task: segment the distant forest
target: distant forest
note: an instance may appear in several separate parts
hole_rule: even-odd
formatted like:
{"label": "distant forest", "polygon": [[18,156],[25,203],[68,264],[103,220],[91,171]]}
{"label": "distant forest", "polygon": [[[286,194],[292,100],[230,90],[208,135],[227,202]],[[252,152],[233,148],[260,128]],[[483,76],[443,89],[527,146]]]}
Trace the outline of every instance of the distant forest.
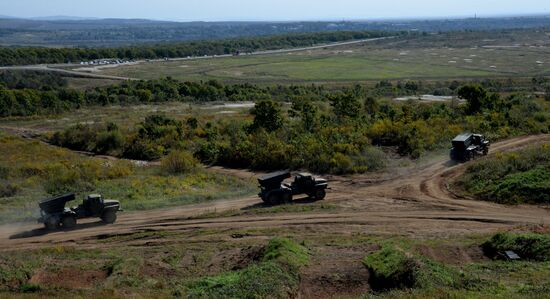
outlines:
{"label": "distant forest", "polygon": [[151,59],[174,58],[192,56],[217,55],[256,51],[308,46],[325,43],[381,37],[399,34],[386,32],[364,31],[359,32],[347,31],[292,34],[263,37],[191,42],[121,47],[115,48],[48,48],[26,47],[9,47],[0,48],[0,66],[56,63],[79,62],[106,58],[125,59],[131,60],[136,59]]}
{"label": "distant forest", "polygon": [[65,47],[116,47],[147,43],[159,43],[238,38],[297,33],[336,31],[362,31],[366,30],[439,32],[471,30],[489,30],[550,27],[550,19],[547,15],[526,17],[449,19],[433,20],[408,20],[362,21],[308,22],[172,22],[141,20],[107,19],[103,20],[59,20],[55,21],[15,19],[0,19],[0,46],[42,46]]}

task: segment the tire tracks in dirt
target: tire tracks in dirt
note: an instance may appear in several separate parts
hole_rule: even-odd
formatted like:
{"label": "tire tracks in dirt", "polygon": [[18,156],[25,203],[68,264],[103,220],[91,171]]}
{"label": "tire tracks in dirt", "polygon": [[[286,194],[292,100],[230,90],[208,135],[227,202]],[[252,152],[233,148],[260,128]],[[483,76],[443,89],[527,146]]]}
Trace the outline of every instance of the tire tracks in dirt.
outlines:
{"label": "tire tracks in dirt", "polygon": [[[126,213],[121,214],[115,225],[103,226],[90,222],[81,223],[78,230],[48,233],[38,228],[39,224],[0,225],[0,250],[23,249],[68,244],[75,244],[85,247],[121,246],[119,243],[106,243],[98,241],[109,237],[148,231],[171,232],[189,232],[202,229],[212,229],[226,231],[246,229],[291,229],[295,231],[316,231],[339,234],[363,233],[385,235],[399,235],[425,237],[443,237],[471,233],[481,233],[527,225],[538,225],[550,222],[550,211],[543,207],[522,205],[516,206],[505,206],[489,202],[469,200],[455,196],[448,188],[449,182],[464,172],[468,164],[454,164],[444,158],[405,174],[375,177],[361,176],[330,177],[332,190],[325,201],[338,207],[338,209],[319,212],[254,215],[224,216],[202,219],[198,216],[210,213],[244,209],[257,206],[260,200],[254,196],[231,200],[225,200],[166,209]],[[492,147],[492,153],[515,150],[528,145],[550,142],[550,135],[541,135],[520,137],[496,143]],[[213,167],[212,170],[249,178],[258,174],[240,170],[231,170]],[[141,244],[152,240],[133,240],[127,244]],[[171,237],[166,237],[155,242],[166,242]]]}

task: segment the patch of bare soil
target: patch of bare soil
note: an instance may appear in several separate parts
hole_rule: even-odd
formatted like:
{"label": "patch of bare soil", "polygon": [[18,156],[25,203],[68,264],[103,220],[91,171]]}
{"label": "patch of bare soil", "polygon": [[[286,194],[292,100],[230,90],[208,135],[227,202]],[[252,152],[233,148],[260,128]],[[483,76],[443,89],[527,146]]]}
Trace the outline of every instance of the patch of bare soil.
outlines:
{"label": "patch of bare soil", "polygon": [[336,296],[359,296],[368,292],[369,288],[369,273],[366,267],[362,264],[362,260],[368,253],[379,249],[375,246],[367,246],[363,247],[344,248],[332,247],[323,247],[315,249],[315,253],[312,257],[308,266],[304,267],[301,271],[301,277],[299,298],[332,298]]}
{"label": "patch of bare soil", "polygon": [[78,289],[87,289],[93,287],[107,278],[107,272],[100,270],[84,270],[73,268],[64,268],[57,270],[41,270],[34,274],[29,281],[30,284],[38,285],[44,288],[55,288]]}

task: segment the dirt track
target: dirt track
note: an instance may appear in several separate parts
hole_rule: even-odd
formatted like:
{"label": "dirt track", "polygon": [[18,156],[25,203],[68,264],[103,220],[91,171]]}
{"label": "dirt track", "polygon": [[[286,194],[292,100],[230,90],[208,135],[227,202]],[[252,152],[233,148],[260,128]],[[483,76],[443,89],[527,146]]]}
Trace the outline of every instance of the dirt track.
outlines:
{"label": "dirt track", "polygon": [[[116,242],[106,245],[97,241],[111,235],[121,235],[144,231],[191,231],[197,229],[217,229],[292,228],[296,230],[318,231],[347,234],[356,233],[403,235],[426,237],[442,237],[459,234],[487,232],[525,225],[549,224],[550,220],[550,209],[532,206],[505,206],[492,203],[458,198],[448,190],[447,183],[465,170],[465,164],[455,165],[445,158],[401,175],[390,175],[375,178],[364,176],[330,177],[332,188],[325,201],[340,208],[333,211],[226,217],[202,219],[190,219],[190,217],[212,212],[240,209],[258,205],[259,201],[255,196],[246,198],[208,203],[161,210],[121,213],[115,225],[103,226],[92,223],[81,223],[78,230],[47,233],[37,224],[10,225],[0,226],[0,250],[71,244],[87,247],[116,246]],[[530,144],[550,142],[550,134],[516,138],[492,145],[492,153],[517,149]],[[251,176],[255,174],[235,170],[239,176]],[[132,246],[152,240],[133,240]]]}

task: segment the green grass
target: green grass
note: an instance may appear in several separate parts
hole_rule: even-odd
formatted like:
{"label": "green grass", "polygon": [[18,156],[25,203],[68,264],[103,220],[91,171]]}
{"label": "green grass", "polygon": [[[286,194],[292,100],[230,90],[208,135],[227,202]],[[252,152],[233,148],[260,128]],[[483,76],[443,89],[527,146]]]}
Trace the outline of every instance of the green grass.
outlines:
{"label": "green grass", "polygon": [[534,146],[515,152],[501,154],[497,153],[494,157],[475,162],[467,168],[465,174],[458,178],[454,185],[458,189],[463,190],[468,194],[487,200],[495,201],[499,203],[512,204],[526,203],[539,204],[550,204],[550,147],[547,143],[543,145]]}
{"label": "green grass", "polygon": [[[158,166],[140,167],[126,161],[111,161],[78,155],[67,150],[46,145],[42,143],[0,133],[0,190],[3,195],[0,199],[0,223],[35,219],[38,215],[38,201],[49,196],[53,193],[76,192],[79,199],[87,194],[100,193],[105,197],[120,200],[124,210],[139,210],[174,206],[249,195],[257,191],[257,187],[254,182],[227,175],[218,174],[204,170],[197,170],[192,173],[174,176],[164,175]],[[76,205],[76,201],[70,204]]]}
{"label": "green grass", "polygon": [[[256,56],[246,56],[182,61],[152,62],[103,70],[104,74],[150,79],[168,76],[184,80],[203,80],[214,79],[231,82],[278,83],[314,82],[350,82],[391,79],[435,79],[540,76],[547,76],[550,72],[545,56],[547,48],[530,48],[529,43],[547,38],[540,32],[530,31],[519,34],[513,33],[495,35],[491,33],[455,33],[423,37],[406,37],[364,44],[291,53]],[[514,48],[506,47],[518,43],[522,45]]]}
{"label": "green grass", "polygon": [[[42,249],[6,251],[0,255],[0,298],[114,298],[139,297],[170,298],[175,297],[208,298],[285,298],[297,296],[299,283],[310,264],[314,269],[327,263],[327,278],[330,284],[330,265],[348,259],[351,251],[356,257],[375,244],[384,244],[379,251],[370,252],[365,260],[381,273],[389,274],[408,260],[413,260],[414,283],[411,288],[370,291],[362,295],[366,298],[550,298],[550,261],[522,261],[516,262],[481,260],[454,265],[434,261],[413,249],[420,245],[429,247],[437,251],[446,246],[463,248],[480,245],[489,238],[484,235],[476,235],[438,239],[417,239],[359,234],[323,233],[316,231],[306,235],[307,245],[276,236],[285,235],[299,239],[304,238],[304,233],[295,228],[274,230],[270,228],[250,234],[243,232],[246,237],[233,239],[227,237],[236,230],[217,229],[170,232],[139,232],[127,235],[113,237],[112,242],[102,243],[94,249],[84,249],[79,246],[56,246]],[[47,271],[55,273],[67,268],[85,271],[104,271],[108,278],[99,280],[94,287],[87,289],[77,289],[30,283],[30,278],[37,273]],[[144,246],[128,246],[128,241],[150,237],[154,241]],[[32,290],[36,293],[23,293]]]}
{"label": "green grass", "polygon": [[370,280],[371,287],[376,290],[381,290],[395,288],[409,288],[414,286],[415,282],[415,273],[417,266],[416,261],[403,250],[387,243],[380,250],[368,255],[363,262],[368,269],[371,275]]}
{"label": "green grass", "polygon": [[120,128],[133,128],[138,123],[143,121],[146,117],[157,113],[166,115],[179,120],[184,120],[192,116],[205,121],[209,121],[226,120],[232,118],[240,119],[245,118],[250,118],[249,112],[250,108],[244,107],[225,107],[219,103],[211,103],[203,105],[177,102],[171,102],[169,103],[160,103],[144,105],[124,106],[114,105],[83,108],[68,112],[59,115],[9,118],[0,119],[0,126],[23,128],[40,133],[45,133],[59,131],[80,123],[93,124],[105,124],[108,122],[116,123]]}
{"label": "green grass", "polygon": [[250,265],[242,270],[238,271],[223,273],[215,276],[207,277],[200,279],[189,286],[186,292],[188,298],[287,298],[296,294],[299,281],[298,268],[307,264],[309,258],[307,249],[291,240],[280,238],[274,238],[267,245],[264,250],[263,254],[259,263]]}
{"label": "green grass", "polygon": [[495,256],[499,253],[509,250],[516,252],[521,258],[536,261],[550,261],[550,234],[537,234],[531,233],[525,234],[503,233],[498,233],[483,244],[483,249],[488,255]]}
{"label": "green grass", "polygon": [[[428,65],[421,62],[413,61],[409,62],[395,61],[389,58],[393,53],[380,53],[387,57],[378,57],[371,54],[364,56],[327,56],[322,54],[309,56],[297,55],[282,55],[251,57],[242,57],[220,58],[194,61],[159,63],[149,63],[106,70],[105,73],[120,75],[143,79],[153,79],[169,76],[182,80],[201,80],[214,79],[229,82],[245,82],[262,83],[279,82],[284,83],[317,81],[353,81],[395,79],[486,77],[503,75],[489,70],[482,70],[463,68],[454,65],[432,64]],[[395,57],[399,57],[399,53],[395,53]]]}
{"label": "green grass", "polygon": [[[371,286],[375,292],[367,294],[366,298],[545,298],[549,298],[550,284],[548,278],[550,273],[549,250],[550,246],[548,234],[521,233],[499,233],[487,239],[481,235],[459,240],[453,239],[416,240],[400,239],[385,240],[381,249],[368,255],[363,261],[371,273]],[[486,254],[491,256],[498,251],[513,250],[520,254],[525,260],[513,262],[498,260],[466,263],[460,266],[453,266],[434,261],[427,257],[410,251],[409,247],[414,244],[433,247],[439,244],[457,244],[482,246]]]}
{"label": "green grass", "polygon": [[478,281],[465,275],[458,268],[442,264],[425,257],[416,256],[409,252],[391,243],[385,243],[381,249],[368,255],[363,261],[364,265],[368,268],[371,276],[369,281],[371,286],[374,290],[381,291],[393,289],[414,288],[426,289],[437,288],[471,288],[478,284]]}

